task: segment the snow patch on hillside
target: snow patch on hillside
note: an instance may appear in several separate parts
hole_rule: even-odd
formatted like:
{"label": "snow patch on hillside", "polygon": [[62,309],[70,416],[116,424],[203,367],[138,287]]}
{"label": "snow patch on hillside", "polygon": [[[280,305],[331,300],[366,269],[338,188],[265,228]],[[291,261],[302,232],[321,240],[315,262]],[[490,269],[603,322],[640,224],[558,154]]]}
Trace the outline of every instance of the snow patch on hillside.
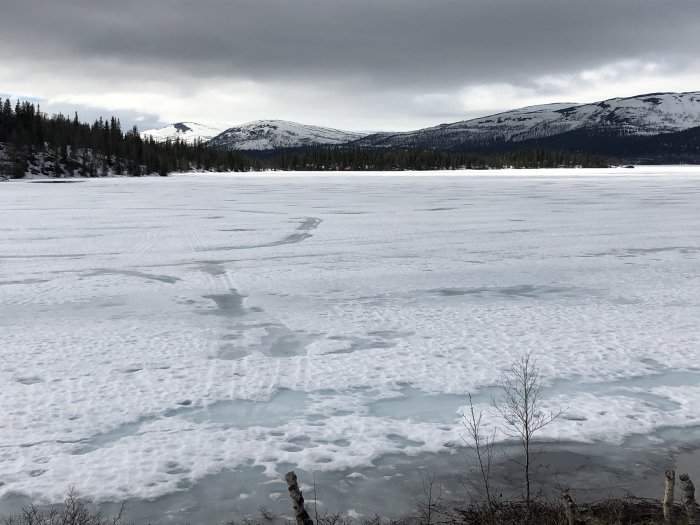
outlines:
{"label": "snow patch on hillside", "polygon": [[193,122],[178,122],[158,129],[148,130],[141,133],[142,138],[146,139],[152,137],[159,142],[164,142],[169,139],[172,141],[179,139],[188,143],[192,143],[198,140],[207,141],[221,133],[227,127],[224,125],[219,125],[213,126],[200,124]]}
{"label": "snow patch on hillside", "polygon": [[411,132],[374,134],[361,141],[359,145],[388,146],[403,146],[440,145],[444,146],[467,145],[483,145],[498,141],[515,142],[552,136],[580,129],[608,130],[627,135],[645,136],[682,131],[700,125],[700,92],[682,93],[654,93],[625,98],[615,98],[595,103],[578,105],[564,104],[550,104],[523,108],[460,122],[440,125]]}
{"label": "snow patch on hillside", "polygon": [[364,134],[329,128],[302,124],[281,120],[258,120],[228,129],[210,141],[210,145],[224,149],[237,150],[266,150],[324,145],[344,144],[362,138]]}

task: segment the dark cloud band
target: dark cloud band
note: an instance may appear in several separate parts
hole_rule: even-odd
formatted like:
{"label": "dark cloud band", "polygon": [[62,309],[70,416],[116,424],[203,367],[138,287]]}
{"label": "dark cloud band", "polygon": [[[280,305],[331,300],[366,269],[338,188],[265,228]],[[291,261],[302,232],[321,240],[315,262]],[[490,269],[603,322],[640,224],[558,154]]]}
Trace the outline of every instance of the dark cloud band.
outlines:
{"label": "dark cloud band", "polygon": [[57,2],[22,0],[3,5],[0,32],[13,53],[36,57],[108,58],[117,64],[139,62],[156,69],[159,75],[168,70],[193,76],[230,76],[265,81],[288,78],[296,80],[351,79],[367,85],[406,83],[420,87],[439,84],[445,86],[495,82],[525,83],[533,76],[576,71],[615,61],[634,58],[681,61],[695,53],[699,43],[700,3],[696,0],[585,0],[291,0],[122,0],[102,3],[91,0],[64,0]]}

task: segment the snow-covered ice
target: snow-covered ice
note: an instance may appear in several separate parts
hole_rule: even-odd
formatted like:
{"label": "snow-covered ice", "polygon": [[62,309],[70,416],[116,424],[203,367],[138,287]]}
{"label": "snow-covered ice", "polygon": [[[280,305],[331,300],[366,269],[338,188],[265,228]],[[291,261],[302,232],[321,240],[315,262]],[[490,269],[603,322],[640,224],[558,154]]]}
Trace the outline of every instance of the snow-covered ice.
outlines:
{"label": "snow-covered ice", "polygon": [[309,471],[339,471],[362,479],[369,466],[389,454],[412,455],[453,450],[461,444],[459,411],[471,391],[477,404],[486,403],[502,370],[529,349],[536,358],[547,385],[547,403],[569,411],[542,434],[551,439],[620,443],[629,434],[648,434],[669,426],[698,426],[700,315],[700,169],[659,167],[632,170],[518,171],[409,175],[192,175],[167,178],[89,180],[78,184],[7,183],[0,185],[0,371],[2,381],[0,441],[0,495],[22,494],[46,501],[62,500],[69,486],[97,499],[152,498],[187,489],[204,478],[230,469],[255,467],[276,478],[281,464]]}

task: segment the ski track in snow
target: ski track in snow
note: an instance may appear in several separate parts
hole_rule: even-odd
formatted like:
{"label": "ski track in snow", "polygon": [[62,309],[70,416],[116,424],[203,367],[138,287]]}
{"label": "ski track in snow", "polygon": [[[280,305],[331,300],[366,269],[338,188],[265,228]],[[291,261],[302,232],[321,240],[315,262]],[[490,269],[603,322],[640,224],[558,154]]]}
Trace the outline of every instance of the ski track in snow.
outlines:
{"label": "ski track in snow", "polygon": [[1,362],[0,495],[18,493],[53,501],[62,500],[69,485],[98,500],[155,497],[186,488],[206,476],[240,466],[261,465],[270,476],[283,462],[310,471],[361,468],[384,455],[445,451],[460,445],[459,411],[470,391],[479,407],[487,402],[502,369],[531,349],[547,383],[546,400],[553,407],[569,407],[566,416],[544,430],[544,438],[620,442],[626,435],[651,433],[665,426],[700,426],[699,347],[700,170],[692,168],[649,168],[633,170],[509,172],[455,176],[180,176],[167,179],[99,179],[78,185],[0,184],[0,320]]}

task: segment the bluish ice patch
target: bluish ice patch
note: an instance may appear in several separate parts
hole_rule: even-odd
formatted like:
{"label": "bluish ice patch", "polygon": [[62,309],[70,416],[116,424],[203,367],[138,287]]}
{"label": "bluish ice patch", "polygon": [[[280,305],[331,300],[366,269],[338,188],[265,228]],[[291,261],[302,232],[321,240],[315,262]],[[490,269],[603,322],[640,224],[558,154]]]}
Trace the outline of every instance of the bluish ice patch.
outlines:
{"label": "bluish ice patch", "polygon": [[81,440],[78,447],[73,450],[71,454],[78,455],[87,454],[108,446],[124,438],[136,435],[144,424],[157,419],[153,416],[145,417],[133,422],[126,423],[112,430],[98,434],[89,438]]}
{"label": "bluish ice patch", "polygon": [[153,274],[149,273],[131,270],[94,269],[94,271],[83,274],[86,277],[92,277],[106,275],[121,275],[131,277],[135,277],[147,280],[151,280],[171,284],[177,283],[180,279],[173,276]]}
{"label": "bluish ice patch", "polygon": [[283,389],[278,392],[268,401],[258,401],[236,400],[220,401],[204,407],[190,407],[174,409],[166,413],[166,417],[179,417],[196,423],[220,425],[226,427],[247,428],[253,426],[276,427],[291,419],[302,416],[308,401],[309,393]]}
{"label": "bluish ice patch", "polygon": [[[464,395],[440,394],[428,394],[418,389],[411,387],[405,387],[399,390],[399,396],[372,401],[368,404],[370,415],[395,419],[409,419],[415,421],[420,421],[440,423],[452,423],[461,418],[459,408],[468,404],[468,396]],[[484,389],[483,391],[472,396],[474,403],[488,402],[493,389]]]}

